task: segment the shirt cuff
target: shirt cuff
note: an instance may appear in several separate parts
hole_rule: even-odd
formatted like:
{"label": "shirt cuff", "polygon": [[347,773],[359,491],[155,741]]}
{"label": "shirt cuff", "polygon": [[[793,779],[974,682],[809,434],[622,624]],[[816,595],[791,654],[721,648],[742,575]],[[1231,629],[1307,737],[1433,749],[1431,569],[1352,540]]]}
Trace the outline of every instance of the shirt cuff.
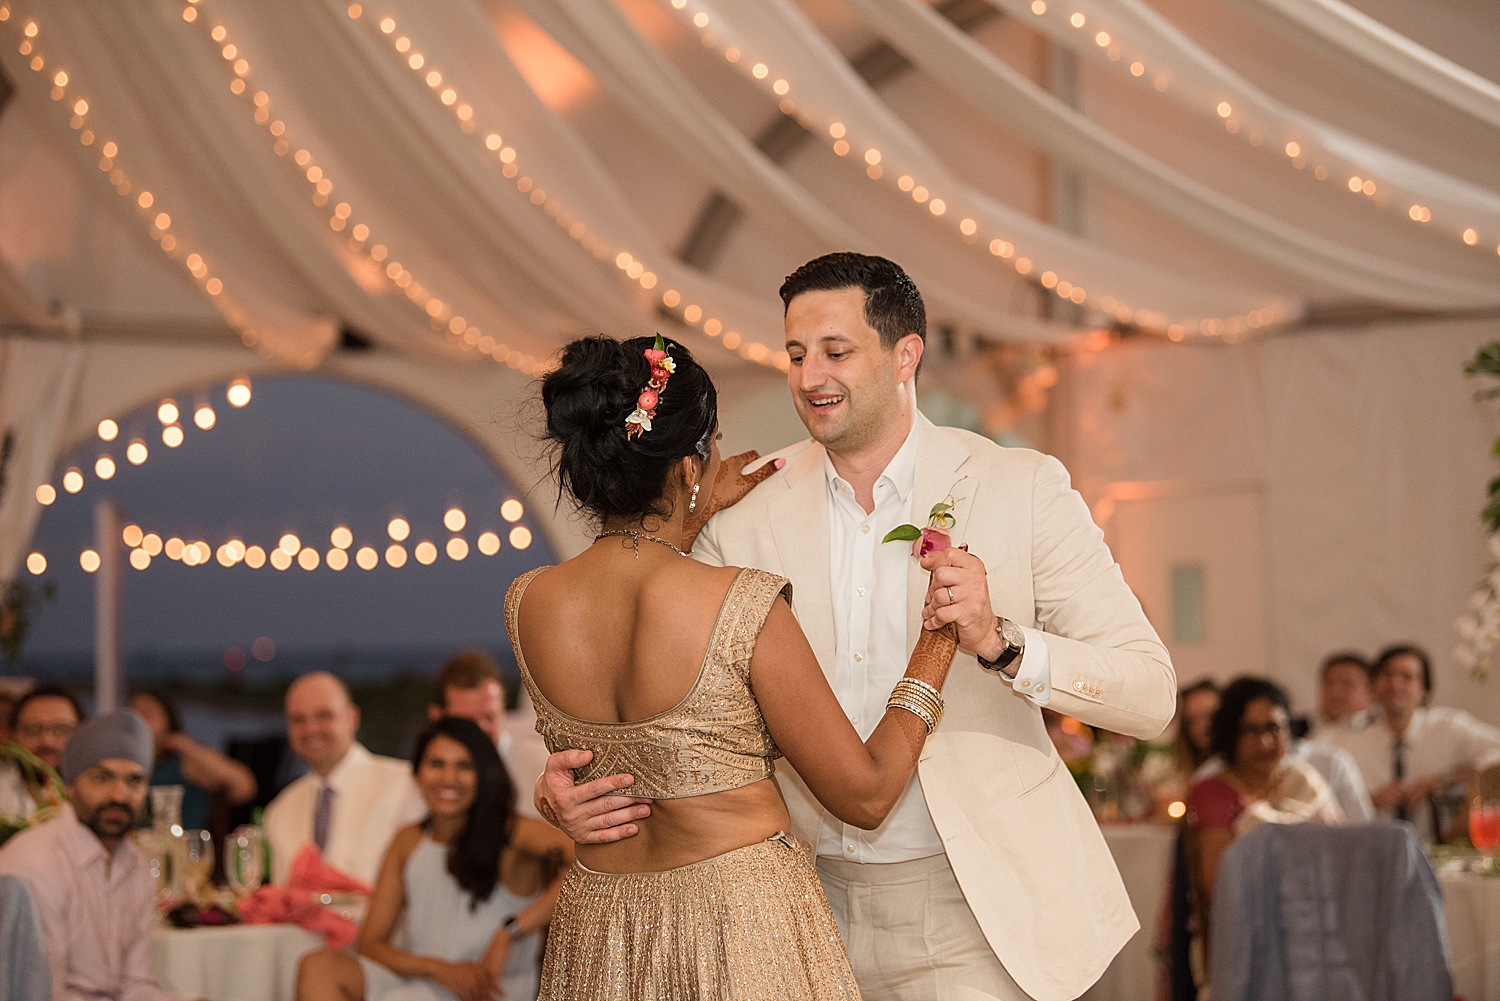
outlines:
{"label": "shirt cuff", "polygon": [[[1025,646],[1014,679],[1006,678],[1013,688],[1024,695],[1038,706],[1046,706],[1050,700],[1052,692],[1050,665],[1050,656],[1043,632],[1027,627],[1020,627],[1025,639]],[[1000,676],[1005,679],[1003,671]]]}

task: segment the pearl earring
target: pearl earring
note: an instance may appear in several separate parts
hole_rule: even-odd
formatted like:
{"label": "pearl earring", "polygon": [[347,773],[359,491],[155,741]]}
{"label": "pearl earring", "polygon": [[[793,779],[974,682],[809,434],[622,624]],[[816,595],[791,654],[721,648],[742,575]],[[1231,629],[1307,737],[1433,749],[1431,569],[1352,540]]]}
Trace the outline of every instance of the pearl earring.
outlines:
{"label": "pearl earring", "polygon": [[695,483],[692,488],[692,493],[688,510],[690,514],[694,512],[696,507],[696,503],[701,484]]}

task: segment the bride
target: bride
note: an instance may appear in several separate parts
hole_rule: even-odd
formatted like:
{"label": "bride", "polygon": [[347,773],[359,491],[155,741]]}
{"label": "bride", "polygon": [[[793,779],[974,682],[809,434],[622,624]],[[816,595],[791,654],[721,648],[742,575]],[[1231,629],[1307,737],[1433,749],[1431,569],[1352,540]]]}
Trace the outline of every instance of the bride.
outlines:
{"label": "bride", "polygon": [[578,782],[626,771],[636,776],[631,793],[655,804],[634,838],[608,844],[580,845],[557,902],[543,966],[541,998],[859,998],[858,988],[810,857],[790,836],[787,810],[774,779],[774,760],[784,754],[821,802],[840,820],[870,830],[881,824],[912,776],[922,746],[943,711],[940,691],[954,650],[926,632],[869,741],[862,742],[843,713],[789,607],[790,583],[763,570],[710,567],[684,557],[683,521],[705,505],[719,465],[716,387],[685,347],[658,337],[627,340],[593,337],[571,342],[541,390],[560,485],[601,528],[594,544],[574,559],[517,578],[506,597],[507,630],[549,749],[584,748],[594,753]]}

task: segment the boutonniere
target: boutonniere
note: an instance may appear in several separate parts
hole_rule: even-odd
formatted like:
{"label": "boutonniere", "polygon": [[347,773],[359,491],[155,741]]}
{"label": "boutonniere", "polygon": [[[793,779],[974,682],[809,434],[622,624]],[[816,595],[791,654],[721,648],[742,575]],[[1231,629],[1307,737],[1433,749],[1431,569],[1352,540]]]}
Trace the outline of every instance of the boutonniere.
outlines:
{"label": "boutonniere", "polygon": [[[957,503],[967,498],[954,498],[954,490],[968,477],[956,481],[943,500],[931,507],[927,528],[920,528],[911,524],[900,525],[888,532],[882,540],[882,544],[894,541],[908,541],[913,543],[912,555],[919,559],[931,552],[939,552],[952,547],[950,531],[956,523],[954,513]],[[967,551],[967,545],[958,547]]]}

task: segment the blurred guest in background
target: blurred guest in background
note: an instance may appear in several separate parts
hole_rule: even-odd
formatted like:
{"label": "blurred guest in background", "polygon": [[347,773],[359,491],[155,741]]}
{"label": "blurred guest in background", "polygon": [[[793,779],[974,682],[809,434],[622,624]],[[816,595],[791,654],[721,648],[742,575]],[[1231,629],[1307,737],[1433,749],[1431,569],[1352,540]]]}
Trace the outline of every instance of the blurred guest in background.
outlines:
{"label": "blurred guest in background", "polygon": [[1358,652],[1344,651],[1327,656],[1321,665],[1320,676],[1318,715],[1308,735],[1318,740],[1322,732],[1334,727],[1360,726],[1367,722],[1366,714],[1371,704],[1371,665]]}
{"label": "blurred guest in background", "polygon": [[150,776],[150,786],[178,785],[184,789],[181,811],[181,825],[188,830],[208,827],[213,796],[222,794],[233,807],[251,802],[258,792],[254,774],[243,764],[194,740],[183,732],[180,714],[173,700],[163,692],[150,690],[134,693],[129,704],[150,726],[155,746],[155,763]]}
{"label": "blurred guest in background", "polygon": [[1214,715],[1220,704],[1220,691],[1217,684],[1210,678],[1205,678],[1179,690],[1176,735],[1173,742],[1173,755],[1176,766],[1185,784],[1212,755],[1211,728]]}
{"label": "blurred guest in background", "polygon": [[1345,818],[1326,781],[1312,766],[1290,753],[1290,706],[1286,691],[1272,681],[1244,676],[1231,682],[1222,692],[1222,700],[1211,724],[1211,747],[1224,764],[1221,771],[1195,782],[1187,798],[1188,820],[1197,837],[1198,871],[1194,874],[1206,898],[1210,900],[1220,857],[1235,837],[1263,822],[1288,823],[1306,822],[1342,823]]}
{"label": "blurred guest in background", "polygon": [[287,690],[285,708],[290,746],[311,771],[285,788],[266,808],[264,826],[270,843],[274,883],[285,884],[296,854],[307,844],[315,844],[328,864],[366,883],[373,883],[385,851],[397,829],[421,818],[425,812],[406,761],[372,754],[356,740],[361,715],[343,682],[328,672],[315,672],[299,677]]}
{"label": "blurred guest in background", "polygon": [[13,836],[0,851],[0,873],[20,876],[27,884],[36,907],[56,1001],[160,1001],[173,997],[160,989],[153,975],[151,938],[155,915],[155,885],[144,856],[127,837],[142,812],[153,755],[151,731],[144,721],[130,709],[117,709],[79,727],[72,735],[60,761],[69,801],[57,817]]}
{"label": "blurred guest in background", "polygon": [[[86,717],[82,705],[68,689],[54,685],[42,685],[34,688],[17,700],[12,708],[9,721],[11,741],[33,754],[55,770],[59,770],[64,749],[71,735]],[[0,815],[27,818],[43,807],[61,805],[54,801],[53,791],[47,783],[28,778],[14,761],[0,761]]]}
{"label": "blurred guest in background", "polygon": [[1420,647],[1403,644],[1387,648],[1376,659],[1373,685],[1374,717],[1365,727],[1330,731],[1324,739],[1351,752],[1362,774],[1374,805],[1382,816],[1413,821],[1419,836],[1427,840],[1442,840],[1432,806],[1432,798],[1452,785],[1467,781],[1477,770],[1500,761],[1500,730],[1459,709],[1427,706],[1432,690],[1430,658]]}
{"label": "blurred guest in background", "polygon": [[[465,718],[445,717],[433,722],[417,739],[414,757],[416,781],[429,814],[424,822],[399,831],[386,854],[366,918],[356,943],[358,958],[342,950],[324,950],[305,957],[298,971],[299,1001],[443,1001],[456,995],[464,1001],[486,1001],[499,993],[507,999],[535,999],[538,989],[540,930],[549,923],[561,881],[561,866],[546,863],[571,861],[573,842],[546,824],[515,815],[516,790],[493,745],[493,737]],[[398,924],[403,926],[402,948],[392,944]]]}
{"label": "blurred guest in background", "polygon": [[[530,725],[518,731],[504,709],[504,693],[499,670],[493,659],[482,651],[471,649],[456,654],[444,663],[435,681],[435,702],[428,707],[429,719],[434,721],[446,715],[472,720],[493,740],[515,788],[531,790],[544,769],[548,752],[539,734],[534,731],[534,713],[530,717]],[[516,809],[524,816],[541,819],[529,797],[521,797]]]}
{"label": "blurred guest in background", "polygon": [[15,706],[17,698],[4,691],[0,691],[0,743],[10,741],[10,718]]}

